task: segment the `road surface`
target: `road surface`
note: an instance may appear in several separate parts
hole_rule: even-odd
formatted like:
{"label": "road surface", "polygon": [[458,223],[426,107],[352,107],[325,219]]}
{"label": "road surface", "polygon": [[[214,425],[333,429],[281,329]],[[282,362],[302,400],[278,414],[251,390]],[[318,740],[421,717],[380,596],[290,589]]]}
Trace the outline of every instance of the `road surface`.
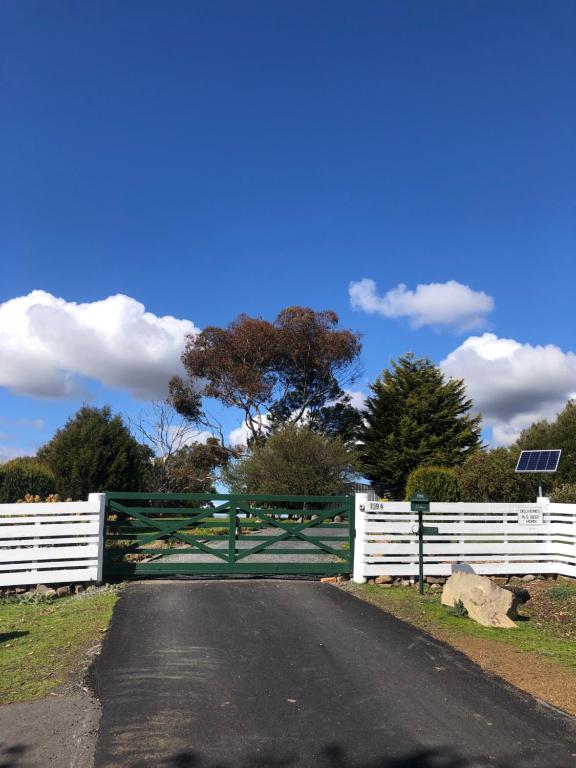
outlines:
{"label": "road surface", "polygon": [[566,768],[576,765],[576,731],[573,720],[490,677],[457,652],[375,608],[332,586],[311,582],[245,580],[133,583],[121,595],[103,651],[92,671],[92,684],[103,708],[94,768]]}

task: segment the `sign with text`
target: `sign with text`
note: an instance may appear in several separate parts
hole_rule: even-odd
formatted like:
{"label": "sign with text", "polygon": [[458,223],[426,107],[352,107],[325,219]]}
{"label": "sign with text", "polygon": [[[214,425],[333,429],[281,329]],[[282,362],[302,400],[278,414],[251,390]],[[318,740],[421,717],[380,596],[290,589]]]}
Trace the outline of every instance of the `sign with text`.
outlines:
{"label": "sign with text", "polygon": [[390,505],[384,502],[379,502],[371,501],[364,504],[365,511],[372,512],[376,512],[385,511]]}
{"label": "sign with text", "polygon": [[416,492],[411,500],[411,510],[419,513],[430,512],[430,502],[427,496],[421,492]]}
{"label": "sign with text", "polygon": [[542,507],[520,507],[518,510],[518,524],[523,525],[543,525],[544,523]]}

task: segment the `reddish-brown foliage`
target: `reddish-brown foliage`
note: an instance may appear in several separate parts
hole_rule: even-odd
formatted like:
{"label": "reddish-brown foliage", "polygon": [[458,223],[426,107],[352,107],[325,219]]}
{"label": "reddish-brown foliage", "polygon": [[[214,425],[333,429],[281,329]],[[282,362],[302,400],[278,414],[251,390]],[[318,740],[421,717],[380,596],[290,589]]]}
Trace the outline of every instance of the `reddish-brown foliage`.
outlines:
{"label": "reddish-brown foliage", "polygon": [[[263,432],[262,417],[269,412],[276,421],[300,421],[307,411],[319,408],[341,395],[343,385],[353,381],[355,373],[353,365],[360,352],[360,337],[349,330],[337,328],[339,318],[332,310],[317,312],[308,308],[290,307],[281,311],[274,322],[242,314],[226,328],[208,327],[196,336],[189,336],[182,359],[191,380],[204,382],[202,394],[216,399],[226,405],[240,408],[244,413],[247,426],[252,436],[257,437]],[[179,412],[186,411],[186,386],[180,379],[172,382],[172,391],[180,397],[172,398]]]}

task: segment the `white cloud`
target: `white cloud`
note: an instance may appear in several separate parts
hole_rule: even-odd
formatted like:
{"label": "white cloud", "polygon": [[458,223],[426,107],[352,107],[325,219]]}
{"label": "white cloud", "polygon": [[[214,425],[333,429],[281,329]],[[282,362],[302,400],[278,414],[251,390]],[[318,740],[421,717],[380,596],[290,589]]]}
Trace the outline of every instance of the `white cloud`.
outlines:
{"label": "white cloud", "polygon": [[[248,444],[248,439],[251,435],[244,420],[240,426],[230,431],[228,438],[230,445],[235,446],[244,446]],[[259,422],[264,429],[268,426],[270,415],[266,414],[259,418]]]}
{"label": "white cloud", "polygon": [[481,291],[474,291],[469,287],[453,280],[443,283],[418,284],[415,290],[410,290],[403,283],[390,290],[383,296],[378,296],[375,282],[367,277],[359,281],[350,283],[349,294],[352,308],[373,314],[376,313],[388,318],[409,317],[412,327],[432,326],[437,328],[448,327],[460,332],[465,332],[485,325],[485,316],[494,309],[494,299]]}
{"label": "white cloud", "polygon": [[167,429],[167,438],[170,443],[172,450],[176,451],[184,447],[188,447],[198,443],[205,444],[213,435],[210,431],[206,430],[199,431],[183,426],[172,426]]}
{"label": "white cloud", "polygon": [[235,446],[242,446],[246,445],[248,440],[249,434],[248,429],[244,421],[240,426],[230,431],[228,438],[230,445]]}
{"label": "white cloud", "polygon": [[357,390],[344,390],[346,394],[350,396],[350,405],[354,408],[358,410],[363,410],[366,404],[367,396],[364,392]]}
{"label": "white cloud", "polygon": [[467,339],[441,362],[441,367],[447,376],[465,379],[468,394],[474,401],[476,410],[483,414],[485,424],[492,429],[494,443],[503,445],[512,443],[523,429],[538,419],[554,417],[569,398],[576,394],[576,353],[565,352],[555,345],[536,346],[498,337],[490,332],[479,336],[473,336]]}
{"label": "white cloud", "polygon": [[160,317],[146,311],[144,306],[133,298],[120,294],[90,303],[69,302],[44,291],[36,290],[25,296],[12,299],[0,305],[0,384],[15,393],[39,397],[56,398],[79,394],[83,392],[79,376],[99,380],[104,386],[126,390],[139,399],[164,398],[169,377],[182,372],[181,356],[185,343],[186,334],[199,332],[191,321],[168,316]]}

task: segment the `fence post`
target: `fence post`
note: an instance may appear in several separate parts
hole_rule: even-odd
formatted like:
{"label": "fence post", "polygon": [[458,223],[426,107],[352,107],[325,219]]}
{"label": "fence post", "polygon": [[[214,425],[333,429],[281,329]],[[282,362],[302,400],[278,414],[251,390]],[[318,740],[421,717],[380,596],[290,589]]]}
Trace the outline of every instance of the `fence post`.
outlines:
{"label": "fence post", "polygon": [[368,494],[364,493],[355,493],[355,540],[353,570],[353,582],[361,584],[367,582],[366,577],[364,575],[364,556],[366,525],[366,517],[365,506],[368,501]]}
{"label": "fence post", "polygon": [[105,541],[106,504],[106,493],[93,493],[88,495],[88,501],[94,504],[95,509],[99,514],[98,547],[97,576],[96,582],[99,584],[103,583],[103,565]]}

